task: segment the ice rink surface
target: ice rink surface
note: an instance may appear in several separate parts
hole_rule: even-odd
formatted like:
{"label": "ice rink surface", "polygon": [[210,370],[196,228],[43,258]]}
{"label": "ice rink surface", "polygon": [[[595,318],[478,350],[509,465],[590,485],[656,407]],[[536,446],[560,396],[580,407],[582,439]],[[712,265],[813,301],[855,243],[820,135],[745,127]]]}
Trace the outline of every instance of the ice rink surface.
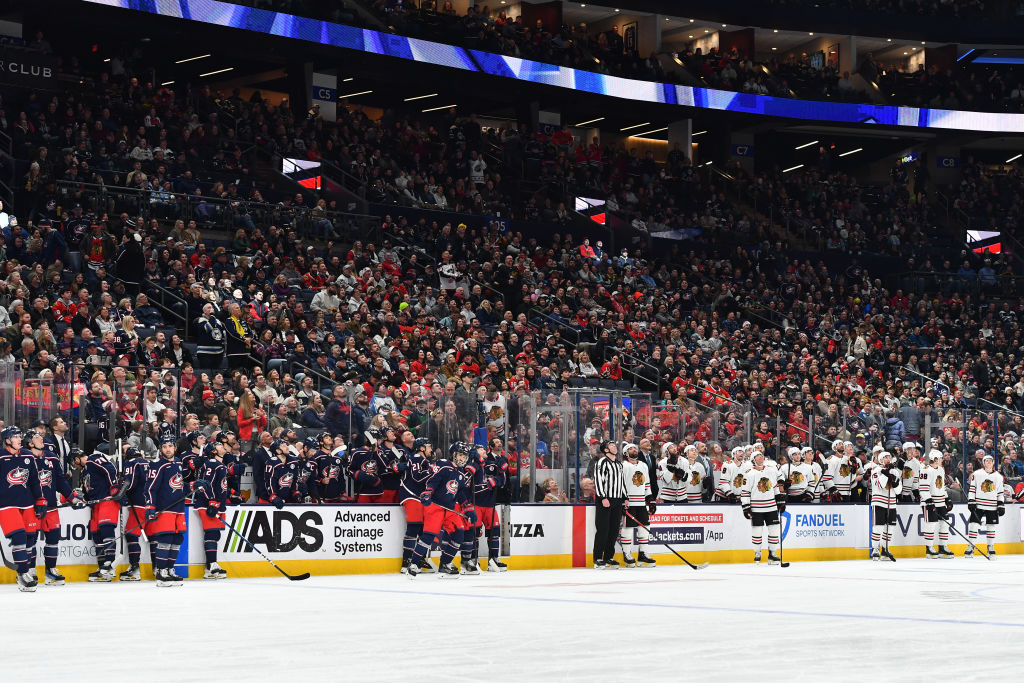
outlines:
{"label": "ice rink surface", "polygon": [[152,583],[70,584],[21,595],[12,584],[0,586],[0,640],[4,654],[0,674],[3,682],[38,681],[378,681],[480,680],[485,681],[637,680],[860,681],[1021,681],[1024,674],[1024,556],[1001,556],[995,561],[902,559],[897,562],[794,562],[791,566],[713,565],[699,572],[680,565],[606,571],[588,569],[520,571],[443,580],[434,574],[410,578],[401,575],[323,576],[300,582],[269,578],[186,582],[182,588],[157,589]]}

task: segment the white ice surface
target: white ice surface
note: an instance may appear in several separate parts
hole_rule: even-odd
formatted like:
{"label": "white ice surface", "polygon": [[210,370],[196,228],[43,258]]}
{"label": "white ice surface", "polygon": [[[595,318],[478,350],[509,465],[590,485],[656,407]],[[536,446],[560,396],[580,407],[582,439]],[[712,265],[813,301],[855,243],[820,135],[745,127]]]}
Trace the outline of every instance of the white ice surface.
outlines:
{"label": "white ice surface", "polygon": [[186,582],[182,588],[157,589],[152,583],[40,585],[35,594],[19,594],[13,585],[0,585],[0,681],[199,681],[270,680],[282,683],[313,681],[547,681],[566,680],[617,681],[874,681],[1021,681],[1024,674],[1024,556],[1001,556],[994,562],[976,559],[794,563],[790,566],[713,565],[700,572],[676,565],[651,569],[522,571],[449,579],[387,575],[313,577],[303,583],[271,578]]}

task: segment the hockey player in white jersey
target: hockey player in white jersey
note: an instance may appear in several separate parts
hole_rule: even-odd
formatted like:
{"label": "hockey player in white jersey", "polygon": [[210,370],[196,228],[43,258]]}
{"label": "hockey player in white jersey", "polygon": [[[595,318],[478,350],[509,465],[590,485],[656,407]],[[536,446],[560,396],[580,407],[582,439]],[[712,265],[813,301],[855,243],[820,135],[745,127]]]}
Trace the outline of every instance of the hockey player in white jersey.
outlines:
{"label": "hockey player in white jersey", "polygon": [[889,550],[894,528],[897,518],[897,498],[902,490],[902,471],[893,464],[893,458],[889,452],[882,451],[877,455],[874,465],[870,471],[871,495],[871,504],[873,508],[873,524],[871,534],[872,543],[871,560],[878,560],[883,556],[889,559],[894,559]]}
{"label": "hockey player in white jersey", "polygon": [[[919,478],[919,488],[924,515],[923,534],[926,547],[926,555],[929,559],[953,557],[953,553],[946,548],[950,531],[945,517],[952,509],[952,504],[948,502],[946,492],[946,476],[942,465],[943,455],[940,451],[932,449],[927,458],[927,466],[922,469]],[[938,550],[935,549],[936,536],[938,540]]]}
{"label": "hockey player in white jersey", "polygon": [[[626,506],[627,514],[623,516],[623,524],[619,537],[625,568],[642,567],[653,567],[657,563],[647,555],[649,539],[648,527],[650,522],[649,514],[653,514],[656,509],[653,499],[647,464],[639,460],[638,449],[635,444],[629,444],[623,447],[624,459],[622,466],[623,478],[627,497]],[[639,547],[637,557],[633,557],[634,533]]]}
{"label": "hockey player in white jersey", "polygon": [[[968,526],[968,538],[975,545],[980,532],[981,536],[987,539],[987,550],[990,557],[995,556],[995,532],[1000,516],[1005,514],[1004,478],[995,468],[995,458],[987,454],[982,457],[983,469],[974,471],[969,479],[968,508],[970,512],[970,520]],[[969,546],[965,552],[965,557],[973,557],[973,547]]]}
{"label": "hockey player in white jersey", "polygon": [[686,482],[688,474],[685,459],[681,458],[675,443],[670,442],[662,445],[662,456],[659,460],[657,470],[659,481],[659,498],[661,502],[686,502]]}
{"label": "hockey player in white jersey", "polygon": [[813,462],[813,449],[807,446],[802,448],[792,456],[791,463],[782,469],[784,477],[789,481],[789,486],[786,492],[788,501],[793,502],[812,502],[813,498],[812,491],[820,474],[820,466]]}
{"label": "hockey player in white jersey", "polygon": [[723,463],[716,493],[716,499],[721,502],[735,503],[739,501],[742,487],[743,477],[740,471],[743,460],[744,450],[742,446],[736,446],[731,451],[731,458],[727,458]]}
{"label": "hockey player in white jersey", "polygon": [[761,548],[764,530],[767,526],[769,554],[768,555],[769,564],[779,564],[781,559],[775,554],[779,544],[780,526],[780,514],[785,508],[785,499],[779,487],[780,473],[776,467],[766,464],[763,453],[755,453],[751,470],[744,475],[745,479],[741,499],[744,516],[752,521],[752,543],[755,549],[754,562],[758,564],[761,560]]}
{"label": "hockey player in white jersey", "polygon": [[694,446],[688,446],[683,450],[686,457],[686,470],[687,472],[685,489],[686,493],[686,502],[692,504],[701,504],[705,478],[710,474],[706,469],[704,465],[698,458],[698,449]]}
{"label": "hockey player in white jersey", "polygon": [[902,443],[903,456],[902,465],[902,488],[901,501],[916,502],[920,500],[919,493],[919,476],[921,469],[920,452],[915,441]]}

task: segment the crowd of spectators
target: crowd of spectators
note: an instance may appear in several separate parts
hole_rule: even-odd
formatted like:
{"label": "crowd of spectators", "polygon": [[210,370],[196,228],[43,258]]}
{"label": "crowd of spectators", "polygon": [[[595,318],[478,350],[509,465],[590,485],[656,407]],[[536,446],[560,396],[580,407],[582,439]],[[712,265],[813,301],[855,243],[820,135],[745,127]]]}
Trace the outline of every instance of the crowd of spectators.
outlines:
{"label": "crowd of spectators", "polygon": [[[518,166],[596,190],[638,224],[638,240],[615,250],[556,226],[541,240],[502,230],[497,222],[470,229],[453,213],[408,215],[399,201],[377,234],[339,233],[332,242],[301,234],[285,212],[236,213],[232,233],[210,232],[201,206],[167,202],[155,185],[201,193],[219,158],[237,157],[242,139],[290,153],[327,151],[352,172],[384,186],[387,156],[425,176],[444,173],[450,159],[465,159],[467,179],[482,192],[469,167],[485,134],[470,116],[422,141],[432,130],[393,116],[376,122],[350,112],[336,126],[267,105],[202,91],[179,94],[112,73],[96,88],[48,101],[31,92],[14,116],[16,155],[33,163],[14,205],[0,213],[0,360],[20,365],[27,377],[82,387],[82,419],[108,425],[111,417],[145,446],[163,428],[229,428],[247,442],[323,428],[355,444],[373,421],[405,426],[441,445],[467,436],[482,401],[489,424],[517,450],[527,400],[559,403],[578,379],[626,379],[675,413],[673,427],[633,416],[632,434],[655,445],[682,438],[729,444],[758,433],[772,448],[864,434],[867,442],[885,441],[888,422],[898,415],[908,435],[921,436],[923,415],[966,426],[934,434],[954,459],[986,447],[986,436],[1016,468],[1024,395],[1020,302],[955,286],[902,289],[896,279],[854,259],[843,269],[797,253],[765,219],[750,214],[674,149],[664,165],[612,148],[552,137]],[[818,224],[838,253],[867,255],[878,244],[914,264],[932,226],[918,196],[919,171],[895,170],[889,188],[871,195],[855,179],[830,170],[826,153],[818,170],[745,178],[746,188],[787,213]],[[583,459],[608,431],[608,410],[586,407],[587,434],[554,447],[561,431],[545,417],[545,448],[518,455],[551,469],[573,443],[584,443]],[[55,185],[57,178],[115,184],[148,183],[155,201],[112,212],[103,187]],[[153,306],[157,285],[180,296],[185,324],[171,327],[174,308]],[[219,348],[196,348],[205,320],[218,319],[227,334]],[[950,276],[1005,268],[968,252]],[[263,196],[273,191],[243,172],[244,182],[223,191]],[[969,163],[962,191],[970,197],[990,179]],[[153,139],[171,158],[132,157]],[[652,241],[663,228],[685,232],[686,241]],[[558,222],[539,208],[530,218],[554,227]],[[503,168],[509,165],[509,141],[498,137]],[[233,122],[224,124],[219,99],[225,100]],[[504,180],[486,168],[483,185]]]}

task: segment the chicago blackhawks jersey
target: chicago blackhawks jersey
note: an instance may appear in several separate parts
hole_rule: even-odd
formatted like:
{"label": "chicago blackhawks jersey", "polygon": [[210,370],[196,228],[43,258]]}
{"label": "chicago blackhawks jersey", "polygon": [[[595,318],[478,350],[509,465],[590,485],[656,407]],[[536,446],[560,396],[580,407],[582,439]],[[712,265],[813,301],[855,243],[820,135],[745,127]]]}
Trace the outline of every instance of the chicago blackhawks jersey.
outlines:
{"label": "chicago blackhawks jersey", "polygon": [[750,506],[752,512],[761,513],[774,512],[778,510],[776,497],[780,492],[778,483],[782,475],[775,467],[765,464],[761,468],[753,467],[744,475],[745,481],[742,491],[742,503],[744,507]]}
{"label": "chicago blackhawks jersey", "polygon": [[944,506],[946,502],[946,476],[944,470],[941,466],[933,467],[929,466],[922,469],[919,478],[919,489],[922,504],[926,505],[930,503],[936,506]]}
{"label": "chicago blackhawks jersey", "polygon": [[982,470],[973,471],[969,481],[968,503],[976,503],[978,510],[996,510],[999,504],[1005,502],[1004,491],[1004,477],[998,472],[989,473]]}
{"label": "chicago blackhawks jersey", "polygon": [[631,507],[644,506],[651,493],[651,488],[648,469],[644,461],[631,462],[627,459],[622,462],[622,469],[627,498],[626,506]]}

